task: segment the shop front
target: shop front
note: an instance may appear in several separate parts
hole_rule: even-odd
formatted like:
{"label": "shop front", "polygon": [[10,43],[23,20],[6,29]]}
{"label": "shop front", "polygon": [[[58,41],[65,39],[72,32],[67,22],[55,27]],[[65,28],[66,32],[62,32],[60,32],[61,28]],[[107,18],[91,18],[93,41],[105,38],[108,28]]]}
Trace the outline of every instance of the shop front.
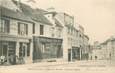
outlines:
{"label": "shop front", "polygon": [[34,37],[34,44],[33,57],[34,62],[37,61],[56,61],[56,59],[64,57],[63,56],[62,42],[62,39],[51,38],[45,37]]}
{"label": "shop front", "polygon": [[72,47],[72,49],[68,49],[68,61],[73,61],[80,60],[80,49],[77,47]]}
{"label": "shop front", "polygon": [[72,47],[72,57],[74,61],[76,60],[80,60],[80,49],[77,47]]}
{"label": "shop front", "polygon": [[0,59],[1,63],[7,62],[8,63],[12,64],[16,64],[16,59],[10,60],[12,59],[9,59],[11,55],[15,56],[16,52],[16,42],[4,41],[0,41]]}
{"label": "shop front", "polygon": [[14,37],[8,37],[4,36],[6,37],[1,37],[0,40],[0,64],[5,64],[9,65],[22,64],[27,62],[27,61],[30,56],[30,53],[31,49],[30,51],[31,46],[30,48],[31,44],[32,43],[28,40],[30,39],[25,39]]}

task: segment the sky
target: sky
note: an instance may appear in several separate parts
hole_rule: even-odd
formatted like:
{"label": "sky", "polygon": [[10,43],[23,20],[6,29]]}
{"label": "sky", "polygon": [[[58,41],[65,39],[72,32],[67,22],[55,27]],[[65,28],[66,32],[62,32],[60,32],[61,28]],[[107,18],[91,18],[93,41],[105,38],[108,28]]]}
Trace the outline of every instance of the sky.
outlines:
{"label": "sky", "polygon": [[[110,36],[114,36],[115,34],[115,0],[33,0],[37,2],[35,3],[31,3],[32,6],[44,9],[46,9],[50,7],[54,7],[55,9],[56,10],[61,12],[65,12],[76,17],[75,18],[76,23],[78,23],[83,26],[85,30],[85,34],[87,34],[88,35],[90,39],[90,43],[93,43],[95,41],[103,42],[104,41],[110,37]],[[26,2],[28,0],[21,0],[22,2]]]}

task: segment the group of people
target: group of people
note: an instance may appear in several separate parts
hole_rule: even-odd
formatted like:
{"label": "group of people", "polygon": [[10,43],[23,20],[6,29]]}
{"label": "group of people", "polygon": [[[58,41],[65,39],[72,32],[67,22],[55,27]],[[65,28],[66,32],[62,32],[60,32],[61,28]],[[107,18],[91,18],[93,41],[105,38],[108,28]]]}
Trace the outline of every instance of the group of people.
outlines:
{"label": "group of people", "polygon": [[9,55],[11,56],[6,57],[8,56],[0,56],[0,65],[8,64],[13,65],[20,64],[24,64],[25,62],[23,57],[19,57],[15,55]]}

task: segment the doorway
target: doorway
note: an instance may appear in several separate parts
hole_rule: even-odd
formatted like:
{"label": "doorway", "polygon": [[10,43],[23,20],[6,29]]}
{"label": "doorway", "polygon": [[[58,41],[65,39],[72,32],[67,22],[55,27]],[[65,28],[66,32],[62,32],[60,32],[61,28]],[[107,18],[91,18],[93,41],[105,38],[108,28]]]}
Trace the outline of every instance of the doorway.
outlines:
{"label": "doorway", "polygon": [[24,64],[27,57],[27,43],[20,43],[19,54],[19,62],[20,64]]}
{"label": "doorway", "polygon": [[6,43],[0,43],[0,52],[1,50],[0,54],[1,52],[0,56],[0,60],[1,64],[5,64],[3,63],[8,62],[8,44]]}
{"label": "doorway", "polygon": [[3,55],[3,56],[8,57],[8,45],[3,45],[2,51]]}
{"label": "doorway", "polygon": [[[15,57],[16,49],[16,47],[15,42],[1,41],[0,42],[0,61],[1,59],[3,63],[7,62],[7,64],[11,64],[12,63],[10,62],[15,63],[15,60],[10,61],[12,60],[11,59]],[[12,56],[12,57],[11,58],[11,56]]]}
{"label": "doorway", "polygon": [[71,49],[68,49],[68,60],[70,63],[71,59]]}

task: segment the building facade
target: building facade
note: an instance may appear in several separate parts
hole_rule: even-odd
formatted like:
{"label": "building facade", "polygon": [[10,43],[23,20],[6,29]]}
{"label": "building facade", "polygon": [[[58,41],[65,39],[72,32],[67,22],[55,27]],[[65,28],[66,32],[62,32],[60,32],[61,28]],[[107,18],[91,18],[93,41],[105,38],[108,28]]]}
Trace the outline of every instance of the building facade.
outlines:
{"label": "building facade", "polygon": [[27,16],[23,15],[23,13],[19,12],[14,11],[16,10],[12,10],[6,7],[0,6],[0,14],[1,12],[0,17],[0,56],[5,58],[7,63],[10,64],[16,64],[17,62],[20,63],[28,63],[32,62],[32,45],[33,47],[32,39],[33,41],[32,36],[32,28],[31,28],[33,25],[33,21]]}
{"label": "building facade", "polygon": [[110,37],[110,38],[105,41],[106,42],[101,43],[101,48],[104,49],[104,53],[103,51],[104,55],[104,59],[107,60],[113,60],[114,62],[115,58],[115,38],[114,37]]}
{"label": "building facade", "polygon": [[63,57],[65,61],[73,61],[77,60],[88,59],[88,54],[89,50],[88,52],[89,46],[88,48],[89,42],[88,44],[89,38],[88,36],[84,34],[84,29],[81,25],[79,28],[76,28],[76,26],[74,26],[79,24],[75,24],[75,20],[74,17],[69,15],[65,13],[58,13],[56,16],[56,20],[57,18],[60,22],[61,24],[62,22],[63,28]]}
{"label": "building facade", "polygon": [[[47,24],[40,25],[40,27],[35,31],[38,32],[40,32],[40,34],[35,35],[34,40],[35,40],[34,49],[36,48],[36,50],[34,50],[34,54],[36,51],[38,47],[39,49],[38,51],[35,55],[36,58],[36,54],[39,54],[38,60],[47,61],[60,61],[60,58],[61,60],[63,56],[63,52],[62,43],[63,42],[62,35],[62,27],[54,17],[54,15],[55,13],[50,12],[46,12],[42,15],[46,18],[47,18],[51,25],[47,25]],[[37,31],[39,28],[40,30],[41,31]],[[40,54],[41,52],[41,56]]]}
{"label": "building facade", "polygon": [[110,38],[103,42],[104,43],[95,42],[95,44],[94,44],[92,52],[90,56],[92,57],[92,60],[109,60],[114,61],[115,59],[115,45],[114,47],[115,43],[115,38],[114,37],[110,37]]}
{"label": "building facade", "polygon": [[28,63],[44,61],[52,62],[61,61],[68,61],[85,60],[88,58],[88,54],[89,52],[88,47],[88,43],[89,39],[87,35],[84,34],[84,29],[81,25],[78,29],[76,26],[74,17],[69,15],[69,14],[64,13],[60,13],[49,9],[48,10],[38,9],[40,8],[34,9],[27,5],[17,1],[13,0],[8,0],[10,1],[4,0],[1,6],[0,7],[0,50],[0,59],[4,57],[5,57],[6,60],[5,61],[10,64],[17,64]]}

